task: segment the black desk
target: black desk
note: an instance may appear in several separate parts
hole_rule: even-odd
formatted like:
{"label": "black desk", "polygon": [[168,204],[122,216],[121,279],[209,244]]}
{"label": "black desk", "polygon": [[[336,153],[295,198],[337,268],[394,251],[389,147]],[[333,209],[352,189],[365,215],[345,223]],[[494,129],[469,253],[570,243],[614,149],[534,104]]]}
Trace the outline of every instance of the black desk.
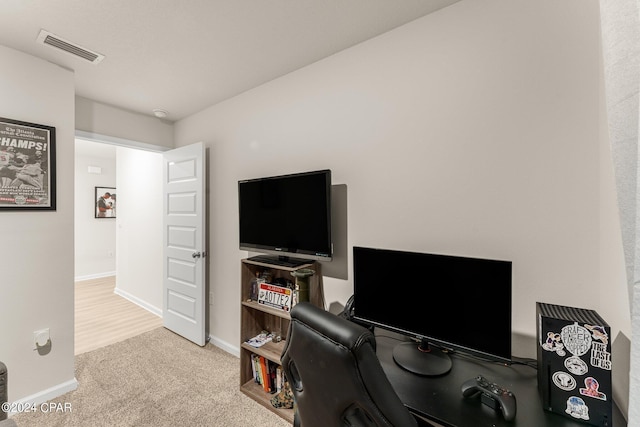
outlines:
{"label": "black desk", "polygon": [[[401,336],[385,331],[376,330],[377,354],[384,370],[390,382],[403,403],[412,411],[426,418],[448,427],[584,427],[589,425],[543,410],[537,387],[537,372],[534,368],[524,365],[507,366],[479,361],[465,356],[452,355],[453,367],[449,374],[439,377],[420,377],[401,368],[394,362],[392,355],[393,347],[400,342]],[[495,382],[512,391],[516,395],[517,411],[515,420],[507,423],[500,413],[481,403],[479,398],[464,398],[461,393],[461,386],[465,381],[482,374],[490,381]],[[613,427],[626,427],[626,422],[614,403],[613,408]]]}

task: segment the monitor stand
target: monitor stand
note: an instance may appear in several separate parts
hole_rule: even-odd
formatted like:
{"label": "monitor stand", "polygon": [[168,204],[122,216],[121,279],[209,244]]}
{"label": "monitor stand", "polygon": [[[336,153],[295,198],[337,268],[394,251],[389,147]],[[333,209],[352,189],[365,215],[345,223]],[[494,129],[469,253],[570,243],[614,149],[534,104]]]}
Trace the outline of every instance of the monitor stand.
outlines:
{"label": "monitor stand", "polygon": [[307,259],[296,258],[292,258],[287,256],[279,256],[258,255],[248,258],[253,261],[276,265],[293,268],[306,264],[314,262]]}
{"label": "monitor stand", "polygon": [[396,345],[393,350],[393,359],[402,368],[416,374],[424,376],[439,376],[448,373],[452,367],[452,362],[450,356],[439,349],[440,348],[430,346],[426,340],[419,343],[413,342],[404,342]]}

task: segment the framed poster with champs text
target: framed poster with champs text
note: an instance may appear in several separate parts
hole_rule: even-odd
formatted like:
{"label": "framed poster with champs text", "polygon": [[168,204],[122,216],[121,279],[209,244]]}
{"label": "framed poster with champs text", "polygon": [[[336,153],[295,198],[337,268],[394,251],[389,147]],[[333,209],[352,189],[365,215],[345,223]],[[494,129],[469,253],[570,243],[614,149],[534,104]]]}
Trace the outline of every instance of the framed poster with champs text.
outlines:
{"label": "framed poster with champs text", "polygon": [[0,117],[0,210],[56,210],[55,127],[19,121]]}

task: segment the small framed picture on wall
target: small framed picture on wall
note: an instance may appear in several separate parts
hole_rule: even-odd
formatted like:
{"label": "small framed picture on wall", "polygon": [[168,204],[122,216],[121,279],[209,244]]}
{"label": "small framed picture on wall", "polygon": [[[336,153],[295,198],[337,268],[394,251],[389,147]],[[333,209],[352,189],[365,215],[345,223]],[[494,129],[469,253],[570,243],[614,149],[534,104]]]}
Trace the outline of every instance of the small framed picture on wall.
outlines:
{"label": "small framed picture on wall", "polygon": [[94,209],[95,213],[95,218],[116,218],[116,188],[112,187],[95,187],[95,205]]}

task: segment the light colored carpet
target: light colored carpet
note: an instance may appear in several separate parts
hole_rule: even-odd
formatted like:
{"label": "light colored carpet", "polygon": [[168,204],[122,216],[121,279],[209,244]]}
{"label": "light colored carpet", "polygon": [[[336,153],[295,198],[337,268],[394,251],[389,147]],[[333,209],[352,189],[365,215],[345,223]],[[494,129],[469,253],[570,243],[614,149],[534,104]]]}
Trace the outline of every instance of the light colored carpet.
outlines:
{"label": "light colored carpet", "polygon": [[289,423],[252,400],[239,391],[239,359],[210,344],[200,347],[162,327],[121,342],[76,356],[76,378],[79,383],[78,389],[57,398],[51,402],[69,404],[72,412],[62,413],[22,413],[11,417],[19,427],[98,426],[149,426],[160,427],[197,426],[244,427],[250,426],[271,427],[288,427]]}

